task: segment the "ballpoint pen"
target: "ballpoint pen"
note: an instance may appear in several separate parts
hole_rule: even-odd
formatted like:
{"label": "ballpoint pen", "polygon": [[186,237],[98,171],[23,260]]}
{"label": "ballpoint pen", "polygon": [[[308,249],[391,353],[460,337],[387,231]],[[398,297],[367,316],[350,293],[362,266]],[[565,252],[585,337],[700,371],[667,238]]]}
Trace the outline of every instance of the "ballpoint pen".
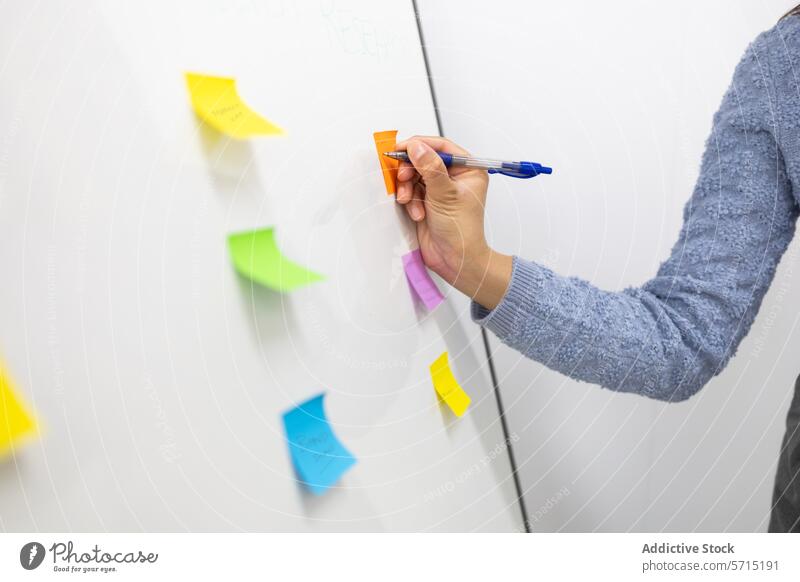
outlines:
{"label": "ballpoint pen", "polygon": [[[499,174],[519,178],[531,178],[541,174],[552,174],[552,168],[544,166],[536,162],[520,161],[505,161],[482,158],[474,158],[441,152],[437,152],[446,167],[461,166],[488,170],[489,174]],[[384,152],[387,157],[400,161],[410,162],[407,152],[402,151]]]}

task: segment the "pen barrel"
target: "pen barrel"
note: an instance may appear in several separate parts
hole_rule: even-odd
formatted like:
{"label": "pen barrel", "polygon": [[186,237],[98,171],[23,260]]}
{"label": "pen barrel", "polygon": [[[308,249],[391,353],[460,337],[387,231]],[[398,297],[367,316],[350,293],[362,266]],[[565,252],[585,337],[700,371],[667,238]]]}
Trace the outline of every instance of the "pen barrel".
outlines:
{"label": "pen barrel", "polygon": [[503,167],[503,162],[498,160],[494,160],[486,158],[471,158],[464,156],[452,155],[452,165],[457,166],[462,166],[483,169],[490,169],[495,168],[499,169]]}
{"label": "pen barrel", "polygon": [[[552,168],[541,165],[537,162],[523,161],[505,161],[487,158],[474,158],[442,152],[437,152],[446,167],[460,166],[486,170],[491,174],[496,173],[519,178],[528,178],[543,174],[552,174]],[[386,155],[396,160],[406,162],[410,161],[407,152],[391,152]]]}

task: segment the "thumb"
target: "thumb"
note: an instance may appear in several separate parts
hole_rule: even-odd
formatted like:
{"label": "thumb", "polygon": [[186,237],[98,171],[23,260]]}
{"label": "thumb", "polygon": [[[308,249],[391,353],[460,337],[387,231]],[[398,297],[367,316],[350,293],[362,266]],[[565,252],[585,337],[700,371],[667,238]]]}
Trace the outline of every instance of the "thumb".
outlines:
{"label": "thumb", "polygon": [[412,140],[408,143],[407,152],[411,163],[421,176],[425,184],[427,196],[441,194],[451,189],[453,185],[452,181],[447,173],[447,169],[439,155],[429,146],[422,141]]}

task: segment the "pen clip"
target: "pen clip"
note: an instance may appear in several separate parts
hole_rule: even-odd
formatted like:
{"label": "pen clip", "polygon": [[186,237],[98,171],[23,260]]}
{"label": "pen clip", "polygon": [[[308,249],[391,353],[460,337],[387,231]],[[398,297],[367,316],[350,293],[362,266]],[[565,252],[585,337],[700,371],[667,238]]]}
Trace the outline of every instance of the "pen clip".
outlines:
{"label": "pen clip", "polygon": [[507,176],[524,179],[528,179],[536,176],[540,174],[548,174],[552,173],[552,168],[546,167],[536,162],[531,162],[524,161],[515,163],[503,163],[503,168],[492,168],[488,170],[488,174],[497,173]]}

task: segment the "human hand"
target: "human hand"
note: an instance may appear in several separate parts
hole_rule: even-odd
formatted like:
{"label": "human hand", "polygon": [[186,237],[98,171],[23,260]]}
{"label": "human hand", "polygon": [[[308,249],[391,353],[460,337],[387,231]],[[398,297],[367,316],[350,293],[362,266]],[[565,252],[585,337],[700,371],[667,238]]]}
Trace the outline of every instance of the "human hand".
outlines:
{"label": "human hand", "polygon": [[417,136],[397,143],[396,150],[408,152],[411,163],[401,163],[398,172],[397,202],[405,206],[409,216],[416,224],[421,254],[426,265],[449,283],[488,309],[493,309],[502,299],[511,277],[512,258],[495,252],[487,245],[484,229],[484,217],[488,178],[486,170],[458,166],[447,169],[436,152],[440,151],[457,155],[469,156],[469,152],[445,138]]}

